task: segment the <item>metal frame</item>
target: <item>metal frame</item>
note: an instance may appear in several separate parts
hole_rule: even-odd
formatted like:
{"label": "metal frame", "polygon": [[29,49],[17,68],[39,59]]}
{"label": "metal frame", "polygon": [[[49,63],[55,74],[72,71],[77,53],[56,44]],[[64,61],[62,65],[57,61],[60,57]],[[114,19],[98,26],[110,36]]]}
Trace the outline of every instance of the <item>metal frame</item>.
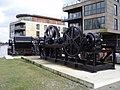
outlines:
{"label": "metal frame", "polygon": [[[40,48],[39,48],[41,52],[40,57],[46,60],[51,60],[57,63],[58,62],[62,63],[61,62],[65,65],[70,66],[74,66],[75,68],[83,70],[92,72],[96,72],[102,70],[111,69],[115,69],[115,60],[116,62],[115,58],[116,60],[115,55],[115,50],[114,46],[103,46],[101,47],[105,49],[106,50],[101,50],[85,51],[80,52],[83,53],[91,53],[93,56],[93,58],[89,59],[91,58],[87,59],[88,58],[82,59],[78,56],[80,55],[78,55],[74,57],[72,57],[66,54],[63,47],[64,47],[64,44],[52,44],[50,45],[40,45]],[[105,58],[97,59],[98,57],[96,55],[101,53],[105,53],[107,54],[103,57]],[[64,54],[64,56],[61,55]],[[111,56],[113,58],[110,58]],[[110,59],[108,60],[109,57]],[[107,50],[108,49],[110,50]]]}

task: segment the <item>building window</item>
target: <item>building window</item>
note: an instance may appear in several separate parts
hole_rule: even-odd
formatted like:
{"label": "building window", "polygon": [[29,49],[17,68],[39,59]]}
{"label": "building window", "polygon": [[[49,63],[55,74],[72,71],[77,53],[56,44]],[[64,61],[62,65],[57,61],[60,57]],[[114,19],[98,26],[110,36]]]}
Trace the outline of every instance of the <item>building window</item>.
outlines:
{"label": "building window", "polygon": [[65,22],[61,22],[62,25],[65,25]]}
{"label": "building window", "polygon": [[106,12],[105,11],[105,2],[101,1],[103,2],[100,2],[92,4],[86,5],[84,8],[84,12],[85,10],[84,14],[85,16],[90,15],[98,14]]}
{"label": "building window", "polygon": [[84,22],[84,29],[87,30],[97,29],[101,29],[105,28],[105,17],[103,16],[104,17],[100,17],[89,19],[85,19]]}
{"label": "building window", "polygon": [[96,4],[89,5],[91,6],[91,11],[88,12],[91,12],[91,14],[96,14],[97,13],[97,9]]}
{"label": "building window", "polygon": [[38,20],[36,21],[41,22],[41,19],[39,18],[36,19]]}
{"label": "building window", "polygon": [[56,24],[58,24],[58,21],[56,21]]}
{"label": "building window", "polygon": [[50,22],[53,24],[55,24],[55,21],[53,20]]}
{"label": "building window", "polygon": [[101,13],[101,3],[97,3],[97,12],[95,13]]}
{"label": "building window", "polygon": [[36,29],[39,30],[40,30],[40,24],[36,24]]}
{"label": "building window", "polygon": [[40,35],[39,31],[36,31],[36,36],[39,37]]}
{"label": "building window", "polygon": [[114,19],[114,30],[118,30],[118,20],[116,19]]}
{"label": "building window", "polygon": [[101,12],[99,13],[105,13],[105,2],[101,2],[100,5],[101,3]]}
{"label": "building window", "polygon": [[47,25],[44,25],[44,30],[48,29],[47,28]]}
{"label": "building window", "polygon": [[15,28],[15,26],[14,25],[10,25],[10,30],[14,30]]}
{"label": "building window", "polygon": [[49,23],[49,19],[48,18],[45,22],[45,23]]}
{"label": "building window", "polygon": [[119,0],[115,0],[113,1],[119,2]]}
{"label": "building window", "polygon": [[119,47],[120,49],[120,39],[118,39],[117,42],[117,47]]}
{"label": "building window", "polygon": [[114,4],[114,15],[117,16],[117,10],[118,12],[117,7],[117,6],[118,5]]}

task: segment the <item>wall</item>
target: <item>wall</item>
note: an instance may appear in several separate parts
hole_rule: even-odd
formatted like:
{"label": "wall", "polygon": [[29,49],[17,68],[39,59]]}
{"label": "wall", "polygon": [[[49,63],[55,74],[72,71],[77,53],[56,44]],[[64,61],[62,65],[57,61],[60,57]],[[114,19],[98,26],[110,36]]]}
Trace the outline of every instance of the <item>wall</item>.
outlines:
{"label": "wall", "polygon": [[[50,25],[54,25],[58,27],[60,27],[60,33],[62,37],[62,34],[61,34],[63,31],[63,27],[68,27],[64,25],[62,25],[52,24],[48,23],[34,22],[26,21],[26,36],[31,36],[36,37],[36,31],[39,31],[40,33],[40,37],[43,37],[44,36],[45,28],[44,30],[44,25],[47,25],[47,27]],[[36,28],[36,24],[40,24],[40,30],[37,30]]]}
{"label": "wall", "polygon": [[36,24],[38,23],[27,21],[26,22],[26,36],[31,36],[36,37]]}

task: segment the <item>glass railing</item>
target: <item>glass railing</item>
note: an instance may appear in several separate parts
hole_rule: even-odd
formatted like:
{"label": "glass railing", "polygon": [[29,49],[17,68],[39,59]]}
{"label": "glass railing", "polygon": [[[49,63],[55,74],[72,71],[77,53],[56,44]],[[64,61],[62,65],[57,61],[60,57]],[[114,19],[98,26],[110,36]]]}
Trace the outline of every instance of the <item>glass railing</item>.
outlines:
{"label": "glass railing", "polygon": [[19,26],[15,26],[14,30],[15,29],[16,30],[21,29],[25,29],[26,28],[25,25],[21,25]]}
{"label": "glass railing", "polygon": [[34,21],[34,18],[32,17],[21,17],[17,19],[21,20],[30,21]]}
{"label": "glass railing", "polygon": [[15,34],[15,36],[26,36],[23,34]]}
{"label": "glass railing", "polygon": [[77,12],[73,13],[69,13],[68,16],[69,17],[64,17],[62,18],[63,22],[65,20],[70,20],[75,19],[82,18],[81,12]]}
{"label": "glass railing", "polygon": [[88,1],[91,1],[89,0],[76,0],[74,1],[65,3],[63,6],[64,7],[70,6],[76,4]]}
{"label": "glass railing", "polygon": [[81,16],[81,12],[74,12],[76,13],[71,13],[68,15],[68,19],[80,18]]}
{"label": "glass railing", "polygon": [[25,33],[23,32],[17,32],[16,31],[15,36],[25,36]]}

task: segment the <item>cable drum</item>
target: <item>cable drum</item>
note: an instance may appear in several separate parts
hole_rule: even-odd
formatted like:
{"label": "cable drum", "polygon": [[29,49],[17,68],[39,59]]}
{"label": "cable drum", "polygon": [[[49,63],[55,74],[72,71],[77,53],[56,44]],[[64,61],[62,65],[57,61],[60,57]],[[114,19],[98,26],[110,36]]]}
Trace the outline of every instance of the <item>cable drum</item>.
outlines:
{"label": "cable drum", "polygon": [[55,39],[57,39],[61,36],[60,35],[58,28],[55,26],[52,25],[48,26],[44,34],[45,43],[51,44],[54,43]]}
{"label": "cable drum", "polygon": [[83,35],[82,29],[81,31],[78,27],[72,26],[70,27],[64,32],[63,36],[63,40],[65,44],[64,47],[64,49],[67,54],[68,55],[72,57],[73,57],[79,54],[81,47],[81,42]]}
{"label": "cable drum", "polygon": [[[92,50],[96,48],[100,49],[98,48],[100,48],[100,46],[99,44],[100,44],[102,40],[101,41],[101,36],[99,34],[95,33],[88,33],[86,37],[87,41],[86,43],[87,47],[86,45],[85,49]],[[99,46],[99,47],[98,47],[98,46]]]}

